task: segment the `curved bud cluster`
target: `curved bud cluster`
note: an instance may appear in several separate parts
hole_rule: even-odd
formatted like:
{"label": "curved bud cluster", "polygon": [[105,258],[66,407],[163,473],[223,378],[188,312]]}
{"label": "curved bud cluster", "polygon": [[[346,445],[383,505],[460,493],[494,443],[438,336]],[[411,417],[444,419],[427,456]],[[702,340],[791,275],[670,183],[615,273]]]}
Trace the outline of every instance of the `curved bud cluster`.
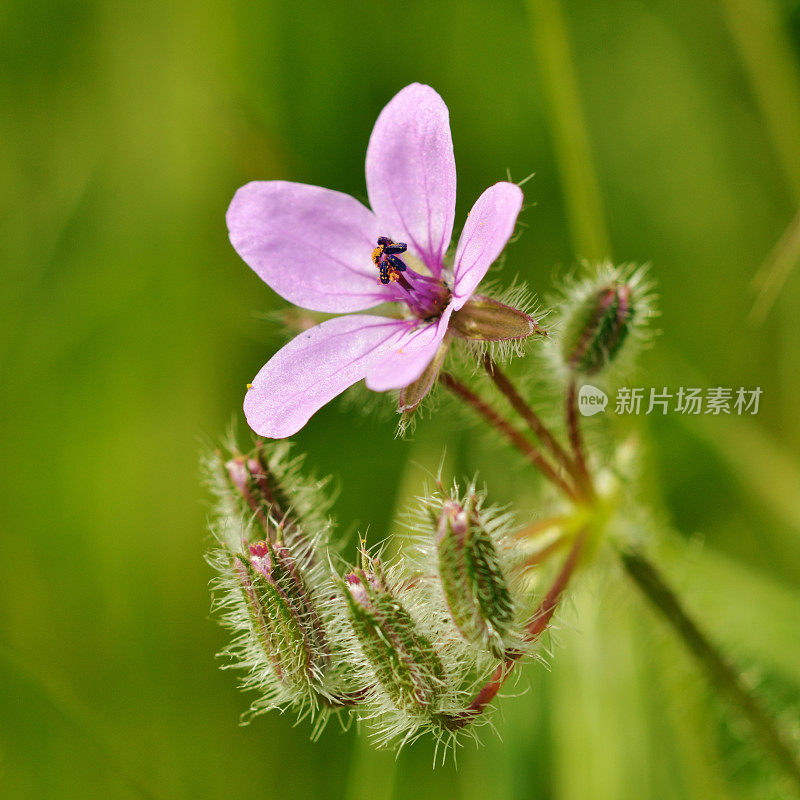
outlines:
{"label": "curved bud cluster", "polygon": [[592,274],[565,287],[561,310],[563,323],[560,345],[560,355],[562,362],[571,372],[591,377],[630,360],[646,337],[647,324],[655,314],[652,301],[652,287],[646,279],[646,269],[628,265],[620,267],[604,264],[593,269]]}
{"label": "curved bud cluster", "polygon": [[499,659],[504,659],[507,641],[514,616],[513,604],[508,584],[503,571],[495,542],[482,525],[475,505],[477,497],[470,495],[465,506],[451,499],[444,500],[439,518],[437,541],[438,571],[450,614],[456,626],[467,641],[487,648]]}
{"label": "curved bud cluster", "polygon": [[215,595],[223,620],[236,637],[226,653],[245,674],[242,685],[260,694],[249,710],[251,715],[277,707],[316,717],[318,732],[333,711],[345,711],[371,724],[377,744],[405,743],[428,731],[449,745],[457,733],[486,720],[484,702],[476,713],[474,702],[509,664],[531,649],[526,643],[526,626],[531,616],[530,595],[523,597],[522,577],[509,561],[511,514],[483,507],[484,497],[472,483],[462,496],[455,485],[448,494],[441,487],[424,497],[415,517],[421,559],[397,560],[388,565],[362,549],[360,566],[346,570],[342,578],[334,573],[327,550],[329,525],[319,513],[328,503],[318,492],[322,482],[300,480],[298,461],[290,459],[284,445],[259,443],[249,454],[217,452],[207,461],[219,502],[214,532],[221,546],[209,559],[218,572]]}

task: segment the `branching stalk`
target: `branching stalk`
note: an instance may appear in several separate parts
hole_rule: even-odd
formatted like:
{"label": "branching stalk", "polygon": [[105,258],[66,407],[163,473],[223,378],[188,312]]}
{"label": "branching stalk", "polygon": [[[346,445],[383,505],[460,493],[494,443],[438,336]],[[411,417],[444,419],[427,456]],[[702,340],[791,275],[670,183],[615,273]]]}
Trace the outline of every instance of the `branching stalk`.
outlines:
{"label": "branching stalk", "polygon": [[541,419],[520,394],[509,379],[500,369],[494,360],[488,354],[484,356],[484,367],[487,373],[497,387],[506,397],[514,409],[526,423],[532,431],[563,467],[568,474],[574,477],[576,467],[569,455]]}
{"label": "branching stalk", "polygon": [[[765,709],[734,667],[725,658],[687,614],[678,598],[653,565],[639,551],[627,550],[619,554],[623,567],[640,590],[660,612],[698,661],[716,688],[729,699],[750,724],[755,734],[800,789],[800,758],[787,735]],[[573,456],[571,460],[547,429],[489,357],[483,362],[486,371],[517,412],[562,466],[570,465],[569,476],[578,482],[581,490],[595,494],[587,466],[578,413],[576,381],[572,378],[568,387],[566,401],[566,419]],[[527,640],[533,642],[545,630],[579,559],[585,536],[585,530],[578,537],[560,572],[527,629]],[[530,444],[510,423],[449,375],[444,384],[460,396],[529,457]],[[466,710],[451,722],[452,728],[462,727],[481,714],[496,696],[521,654],[516,653],[509,656],[480,691]],[[540,469],[541,454],[533,448],[538,456],[533,462]],[[570,494],[573,500],[578,499],[575,494]]]}
{"label": "branching stalk", "polygon": [[491,425],[506,437],[540,472],[547,479],[559,488],[571,499],[577,502],[579,498],[574,488],[567,483],[564,479],[543,456],[539,449],[494,409],[449,373],[442,373],[438,381],[471,407]]}

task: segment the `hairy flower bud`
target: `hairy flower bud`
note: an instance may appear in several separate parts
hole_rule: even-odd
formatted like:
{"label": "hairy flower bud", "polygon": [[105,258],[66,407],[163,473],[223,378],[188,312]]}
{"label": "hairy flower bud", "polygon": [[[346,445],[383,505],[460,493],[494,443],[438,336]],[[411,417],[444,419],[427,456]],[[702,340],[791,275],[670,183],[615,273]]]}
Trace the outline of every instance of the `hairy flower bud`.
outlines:
{"label": "hairy flower bud", "polygon": [[596,274],[568,288],[561,345],[561,358],[570,371],[588,376],[596,375],[620,359],[623,350],[628,350],[631,340],[640,339],[643,327],[653,314],[649,286],[643,279],[645,270],[628,267],[617,268],[604,264]]}
{"label": "hairy flower bud", "polygon": [[250,514],[260,529],[261,537],[275,540],[282,539],[287,529],[292,527],[294,521],[290,516],[290,503],[280,480],[269,469],[262,451],[258,450],[247,456],[237,455],[226,462],[225,467],[231,486],[238,495],[243,512]]}
{"label": "hairy flower bud", "polygon": [[316,608],[308,583],[300,567],[286,547],[266,540],[250,546],[250,557],[238,556],[234,559],[234,566],[250,616],[251,626],[278,680],[288,687],[297,687],[320,681],[329,658],[328,644],[320,615]]}
{"label": "hairy flower bud", "polygon": [[486,296],[475,295],[459,310],[454,312],[451,319],[451,328],[455,334],[461,338],[472,340],[498,342],[526,339],[534,334],[547,335],[535,319],[521,310]]}
{"label": "hairy flower bud", "polygon": [[364,568],[354,570],[346,576],[344,591],[350,624],[365,657],[374,672],[375,677],[394,705],[399,709],[412,712],[426,712],[433,704],[445,687],[445,669],[431,641],[421,632],[413,619],[386,583],[376,560],[370,560]]}
{"label": "hairy flower bud", "polygon": [[234,552],[240,550],[244,544],[265,539],[275,542],[283,542],[301,550],[295,554],[301,562],[313,556],[313,552],[326,543],[330,524],[327,514],[332,498],[324,491],[329,481],[303,475],[303,456],[291,456],[291,446],[287,443],[258,441],[250,452],[242,454],[233,441],[227,448],[217,448],[206,456],[204,466],[217,502],[215,508],[215,534]]}
{"label": "hairy flower bud", "polygon": [[326,544],[330,523],[323,515],[330,502],[321,491],[326,483],[301,475],[302,459],[290,458],[287,444],[258,442],[251,452],[243,456],[232,442],[226,453],[217,449],[207,457],[206,467],[218,501],[212,529],[220,545],[207,558],[219,574],[215,582],[215,599],[223,624],[235,634],[225,654],[244,670],[243,685],[260,693],[248,712],[249,716],[273,708],[295,708],[300,715],[318,713],[316,731],[320,731],[331,710],[354,704],[352,689],[334,632],[339,624],[330,602],[337,591],[321,549]]}
{"label": "hairy flower bud", "polygon": [[594,375],[613,360],[627,338],[634,313],[630,300],[630,290],[627,285],[603,287],[587,299],[582,306],[576,309],[575,316],[570,323],[562,344],[566,361],[573,370],[588,375]]}
{"label": "hairy flower bud", "polygon": [[437,543],[439,577],[451,616],[456,626],[467,641],[487,648],[498,658],[503,658],[506,650],[505,641],[514,617],[512,598],[500,562],[497,550],[491,536],[481,524],[474,506],[474,497],[469,497],[465,507],[453,500],[444,500],[439,517]]}

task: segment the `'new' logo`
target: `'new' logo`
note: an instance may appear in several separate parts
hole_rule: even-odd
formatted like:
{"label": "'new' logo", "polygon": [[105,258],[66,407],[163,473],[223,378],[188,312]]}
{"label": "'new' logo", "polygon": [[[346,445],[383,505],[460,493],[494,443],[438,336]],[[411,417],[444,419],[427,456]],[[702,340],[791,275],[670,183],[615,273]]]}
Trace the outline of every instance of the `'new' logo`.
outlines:
{"label": "'new' logo", "polygon": [[602,390],[589,384],[586,384],[580,387],[578,394],[578,406],[580,413],[584,416],[592,416],[605,410],[608,403],[608,397]]}

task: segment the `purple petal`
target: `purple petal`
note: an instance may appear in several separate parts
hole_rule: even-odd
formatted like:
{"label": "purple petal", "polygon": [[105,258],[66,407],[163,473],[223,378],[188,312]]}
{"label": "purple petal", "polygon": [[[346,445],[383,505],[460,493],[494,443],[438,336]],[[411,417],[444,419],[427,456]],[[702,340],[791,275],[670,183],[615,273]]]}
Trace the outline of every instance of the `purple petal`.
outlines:
{"label": "purple petal", "polygon": [[387,226],[381,234],[406,243],[438,277],[441,271],[442,259],[451,239],[454,219],[456,195],[456,173],[448,109],[439,95],[428,86],[413,83],[399,92],[382,111],[377,120],[370,139],[366,159],[366,179],[370,204],[381,224]]}
{"label": "purple petal", "polygon": [[271,438],[285,438],[299,431],[316,411],[347,388],[364,377],[371,366],[385,358],[392,348],[407,336],[409,322],[377,316],[353,315],[328,320],[300,334],[281,349],[258,373],[245,397],[244,410],[249,425],[257,434]]}
{"label": "purple petal", "polygon": [[507,182],[500,182],[486,189],[475,203],[467,218],[455,254],[453,305],[456,311],[464,305],[485,275],[492,263],[499,257],[512,234],[522,205],[523,194],[518,185]]}
{"label": "purple petal", "polygon": [[406,387],[420,377],[428,364],[434,356],[447,331],[453,308],[451,304],[445,310],[439,320],[409,333],[393,345],[388,355],[384,355],[380,361],[369,368],[366,377],[366,386],[373,391],[383,391]]}
{"label": "purple petal", "polygon": [[237,191],[227,212],[227,222],[232,244],[242,258],[273,290],[292,303],[311,310],[327,312],[346,312],[366,309],[385,301],[388,293],[380,283],[370,256],[380,234],[375,216],[364,206],[349,195],[315,186],[283,181],[250,182]]}

